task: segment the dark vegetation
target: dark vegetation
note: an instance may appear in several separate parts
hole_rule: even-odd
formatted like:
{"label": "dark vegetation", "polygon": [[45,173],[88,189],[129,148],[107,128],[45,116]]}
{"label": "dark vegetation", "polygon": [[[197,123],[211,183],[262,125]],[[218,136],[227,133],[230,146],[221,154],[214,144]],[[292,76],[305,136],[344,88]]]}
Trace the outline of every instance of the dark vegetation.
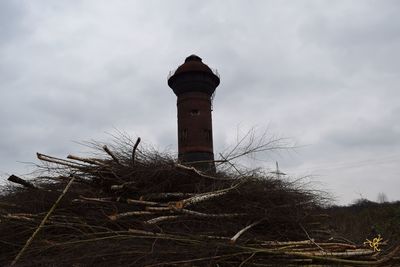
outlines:
{"label": "dark vegetation", "polygon": [[[102,153],[93,158],[84,158],[71,155],[64,159],[38,154],[43,164],[37,167],[43,172],[33,180],[25,181],[13,176],[8,179],[17,184],[4,187],[0,199],[0,265],[27,266],[254,266],[323,264],[399,266],[399,205],[387,204],[384,208],[355,206],[347,208],[326,208],[329,201],[322,192],[308,189],[298,181],[279,180],[259,170],[246,170],[235,163],[235,159],[252,153],[269,150],[280,145],[274,141],[241,143],[216,161],[218,173],[206,173],[180,164],[172,157],[138,146],[140,139],[135,142],[121,136],[115,144],[106,146],[93,145]],[[385,238],[390,238],[390,244],[379,253],[362,244],[371,226]]]}
{"label": "dark vegetation", "polygon": [[330,216],[330,225],[331,229],[335,229],[336,232],[340,233],[342,237],[357,243],[362,243],[366,238],[370,239],[379,235],[380,235],[386,240],[388,245],[395,245],[400,243],[400,201],[394,202],[378,203],[370,201],[366,199],[358,199],[353,205],[341,207],[337,206],[330,207],[327,212]]}

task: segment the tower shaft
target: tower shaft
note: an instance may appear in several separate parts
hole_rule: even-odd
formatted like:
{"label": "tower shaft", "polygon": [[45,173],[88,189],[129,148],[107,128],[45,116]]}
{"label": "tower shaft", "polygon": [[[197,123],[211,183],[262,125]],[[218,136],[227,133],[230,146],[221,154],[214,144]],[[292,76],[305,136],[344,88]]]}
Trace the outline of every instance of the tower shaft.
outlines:
{"label": "tower shaft", "polygon": [[178,96],[177,102],[178,116],[178,147],[179,159],[183,162],[210,161],[214,160],[213,149],[212,127],[211,104],[210,96],[201,92],[189,92]]}

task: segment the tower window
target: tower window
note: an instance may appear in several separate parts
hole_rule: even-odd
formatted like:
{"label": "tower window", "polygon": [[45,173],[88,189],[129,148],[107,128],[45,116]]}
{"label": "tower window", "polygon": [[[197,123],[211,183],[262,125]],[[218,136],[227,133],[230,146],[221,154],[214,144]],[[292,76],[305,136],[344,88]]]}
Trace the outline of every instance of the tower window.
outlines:
{"label": "tower window", "polygon": [[184,143],[187,141],[187,137],[188,133],[187,129],[183,129],[181,132],[180,137],[180,141]]}
{"label": "tower window", "polygon": [[192,116],[196,116],[200,115],[200,110],[196,109],[192,109],[190,112],[191,117]]}
{"label": "tower window", "polygon": [[207,129],[204,129],[203,131],[205,138],[207,142],[211,142],[212,140],[212,134],[211,130]]}

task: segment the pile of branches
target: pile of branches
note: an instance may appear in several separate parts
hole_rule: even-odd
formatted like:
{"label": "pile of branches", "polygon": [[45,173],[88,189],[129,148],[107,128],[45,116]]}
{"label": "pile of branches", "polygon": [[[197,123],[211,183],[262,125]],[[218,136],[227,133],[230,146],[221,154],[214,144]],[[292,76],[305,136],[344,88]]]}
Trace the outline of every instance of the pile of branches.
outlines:
{"label": "pile of branches", "polygon": [[[375,265],[392,263],[398,260],[399,248],[383,253],[377,253],[371,248],[332,239],[332,234],[326,227],[327,218],[323,211],[324,198],[317,192],[305,189],[298,181],[294,182],[278,179],[260,171],[241,169],[232,162],[239,155],[231,152],[216,161],[218,173],[208,173],[180,163],[172,157],[138,147],[140,139],[135,142],[124,139],[116,146],[95,146],[104,154],[93,157],[82,157],[71,155],[64,159],[38,153],[37,157],[44,163],[38,167],[47,173],[32,180],[25,180],[12,174],[8,180],[19,185],[9,185],[0,197],[0,266],[216,266],[270,266],[274,264],[294,265],[315,263]],[[245,150],[253,152],[271,148],[271,142]]]}

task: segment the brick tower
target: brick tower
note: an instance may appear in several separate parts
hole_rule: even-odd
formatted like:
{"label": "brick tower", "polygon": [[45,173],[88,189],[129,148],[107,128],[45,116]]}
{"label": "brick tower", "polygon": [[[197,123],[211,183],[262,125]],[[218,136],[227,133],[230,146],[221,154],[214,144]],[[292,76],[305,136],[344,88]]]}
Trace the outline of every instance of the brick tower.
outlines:
{"label": "brick tower", "polygon": [[212,97],[216,88],[220,84],[220,79],[218,73],[211,70],[207,65],[203,63],[201,58],[195,55],[191,55],[185,59],[185,63],[178,67],[174,73],[168,79],[168,84],[173,90],[177,97],[178,123],[178,152],[180,161],[204,171],[215,171],[213,148],[211,105]]}

